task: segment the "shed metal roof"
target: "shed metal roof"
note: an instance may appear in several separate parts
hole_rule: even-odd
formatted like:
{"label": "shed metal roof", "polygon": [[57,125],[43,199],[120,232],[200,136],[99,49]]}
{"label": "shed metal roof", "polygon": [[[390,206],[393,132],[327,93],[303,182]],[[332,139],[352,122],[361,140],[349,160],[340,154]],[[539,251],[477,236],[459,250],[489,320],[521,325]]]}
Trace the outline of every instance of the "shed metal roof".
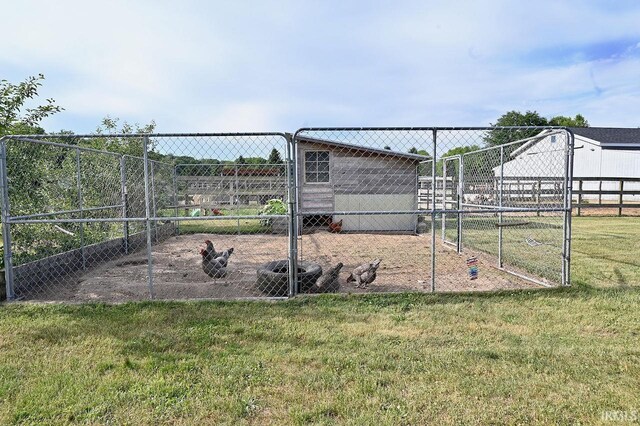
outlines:
{"label": "shed metal roof", "polygon": [[297,139],[306,142],[320,144],[353,150],[369,152],[384,156],[388,156],[406,158],[417,161],[431,160],[431,157],[418,154],[406,153],[384,149],[374,148],[330,140],[329,140],[301,135],[296,135]]}

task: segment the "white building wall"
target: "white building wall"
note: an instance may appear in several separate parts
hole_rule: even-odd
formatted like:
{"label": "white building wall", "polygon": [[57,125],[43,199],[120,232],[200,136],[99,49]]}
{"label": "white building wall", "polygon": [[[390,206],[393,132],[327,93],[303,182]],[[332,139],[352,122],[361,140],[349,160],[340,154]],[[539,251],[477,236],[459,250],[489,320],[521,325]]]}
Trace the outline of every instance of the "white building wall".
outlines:
{"label": "white building wall", "polygon": [[[521,152],[514,158],[504,163],[504,176],[524,176],[531,177],[535,176],[550,177],[564,177],[564,167],[565,137],[561,135],[548,136],[539,141],[535,144]],[[500,167],[493,169],[496,176],[500,175]]]}
{"label": "white building wall", "polygon": [[[576,135],[574,146],[574,168],[573,172],[574,180],[584,177],[640,177],[640,150],[620,150],[602,149],[599,144]],[[562,161],[556,150],[564,147],[563,139],[559,136],[554,144],[551,140],[551,136],[547,136],[542,140],[504,164],[504,176],[538,176],[563,177],[562,169],[558,161]],[[600,187],[600,182],[583,182],[582,190],[619,190],[619,182],[603,182]],[[626,182],[623,190],[635,190],[640,191],[640,182]],[[619,195],[603,195],[601,200],[610,201],[615,201],[619,200]],[[624,195],[624,201],[640,201],[640,195]],[[584,195],[583,200],[598,199],[598,195]],[[499,168],[495,168],[494,173],[499,176]]]}

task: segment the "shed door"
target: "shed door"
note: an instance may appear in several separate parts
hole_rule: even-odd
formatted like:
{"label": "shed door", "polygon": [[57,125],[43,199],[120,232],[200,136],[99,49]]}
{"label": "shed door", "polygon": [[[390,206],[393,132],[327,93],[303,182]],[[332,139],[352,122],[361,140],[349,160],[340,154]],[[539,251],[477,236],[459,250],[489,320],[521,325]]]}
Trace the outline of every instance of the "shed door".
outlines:
{"label": "shed door", "polygon": [[[382,211],[415,210],[415,195],[411,194],[392,195],[370,194],[335,194],[335,211]],[[343,220],[343,231],[415,231],[416,227],[416,216],[407,214],[395,215],[369,215],[335,216],[334,221]]]}

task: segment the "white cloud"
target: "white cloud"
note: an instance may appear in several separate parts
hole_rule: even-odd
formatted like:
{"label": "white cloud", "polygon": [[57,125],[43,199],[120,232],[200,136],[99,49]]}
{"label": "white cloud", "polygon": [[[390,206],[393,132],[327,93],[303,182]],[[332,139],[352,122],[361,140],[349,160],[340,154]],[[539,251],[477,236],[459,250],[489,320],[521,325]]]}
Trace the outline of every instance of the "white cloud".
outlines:
{"label": "white cloud", "polygon": [[[89,131],[107,114],[142,123],[156,118],[159,131],[188,131],[293,130],[302,125],[486,125],[508,109],[535,109],[546,115],[583,113],[593,125],[638,125],[637,112],[639,89],[640,6],[601,5],[597,3],[541,1],[532,7],[505,0],[482,2],[414,1],[398,3],[374,3],[363,9],[361,3],[329,2],[236,3],[193,1],[90,2],[67,0],[53,2],[0,0],[7,15],[3,22],[3,34],[8,35],[0,48],[0,65],[11,69],[10,80],[20,80],[26,75],[44,72],[48,78],[42,93],[56,98],[70,113],[62,113],[52,122],[70,130],[83,125],[68,121],[80,117],[96,124],[78,131]],[[608,51],[607,43],[627,44],[626,49]]]}

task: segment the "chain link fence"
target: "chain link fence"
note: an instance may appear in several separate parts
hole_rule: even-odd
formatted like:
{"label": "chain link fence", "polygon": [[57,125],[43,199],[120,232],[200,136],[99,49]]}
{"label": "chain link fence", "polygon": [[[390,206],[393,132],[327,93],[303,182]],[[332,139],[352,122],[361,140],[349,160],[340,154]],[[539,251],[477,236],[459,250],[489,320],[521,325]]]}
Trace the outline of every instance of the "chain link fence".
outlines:
{"label": "chain link fence", "polygon": [[190,299],[281,298],[303,293],[496,290],[569,284],[569,269],[572,135],[566,130],[550,128],[391,128],[345,129],[318,128],[298,130],[293,136],[285,133],[13,136],[3,138],[0,147],[4,278],[8,300],[120,301],[146,299]]}

